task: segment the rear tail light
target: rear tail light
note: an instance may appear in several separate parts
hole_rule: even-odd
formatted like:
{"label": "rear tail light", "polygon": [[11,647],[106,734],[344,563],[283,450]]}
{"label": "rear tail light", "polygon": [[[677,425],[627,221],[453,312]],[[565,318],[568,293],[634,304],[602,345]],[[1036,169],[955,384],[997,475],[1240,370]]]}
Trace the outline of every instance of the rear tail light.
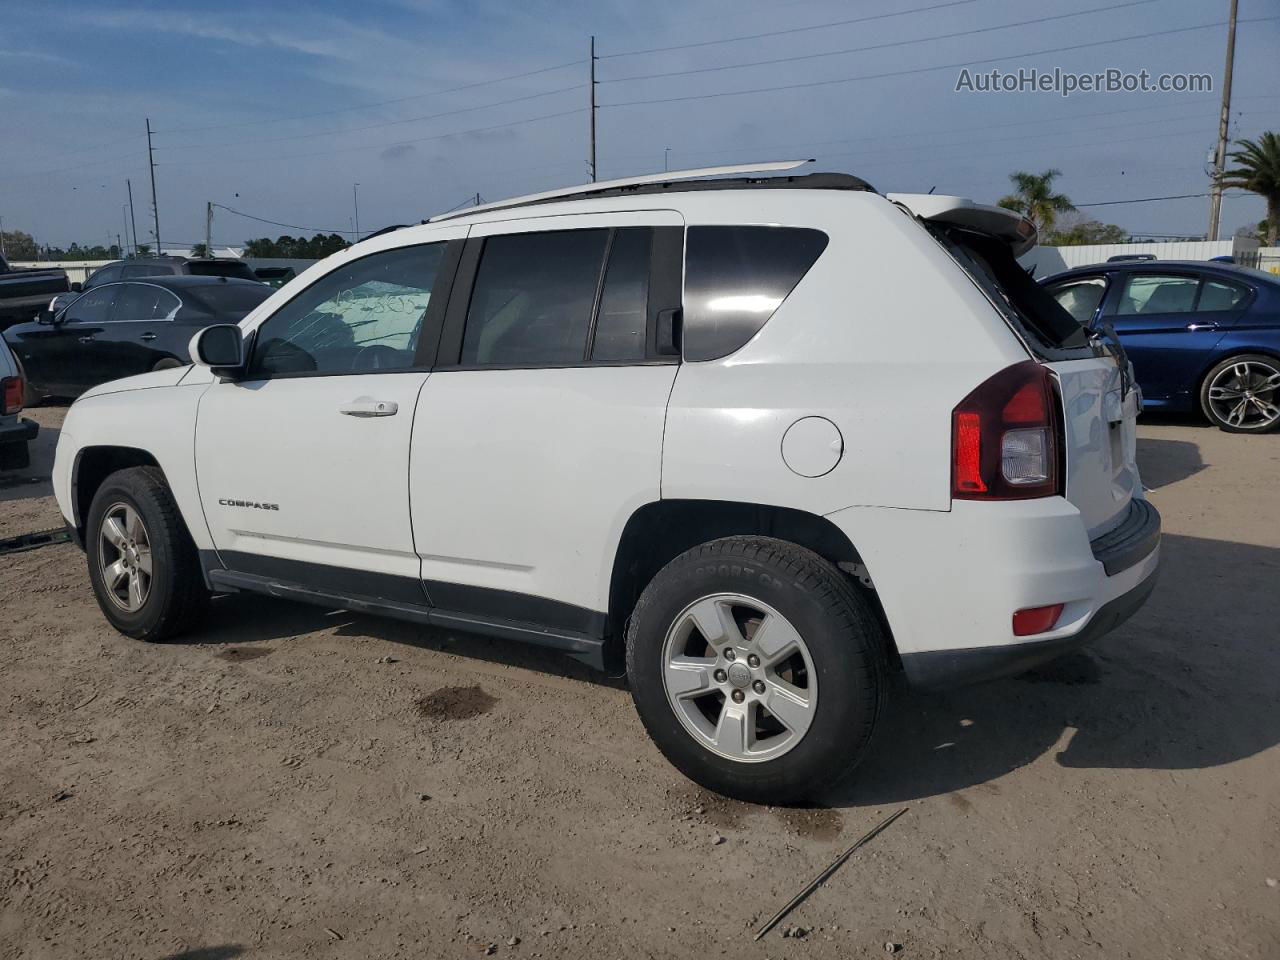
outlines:
{"label": "rear tail light", "polygon": [[0,414],[7,415],[18,413],[23,409],[24,385],[21,376],[13,376],[0,379],[0,387],[2,391],[0,395]]}
{"label": "rear tail light", "polygon": [[952,497],[958,499],[985,500],[1013,500],[1059,495],[1062,491],[1062,433],[1056,389],[1052,375],[1043,365],[1029,360],[1008,367],[987,379],[953,409]]}
{"label": "rear tail light", "polygon": [[1061,602],[1053,605],[1023,609],[1014,613],[1012,619],[1012,628],[1014,636],[1028,636],[1051,631],[1057,623],[1065,605]]}

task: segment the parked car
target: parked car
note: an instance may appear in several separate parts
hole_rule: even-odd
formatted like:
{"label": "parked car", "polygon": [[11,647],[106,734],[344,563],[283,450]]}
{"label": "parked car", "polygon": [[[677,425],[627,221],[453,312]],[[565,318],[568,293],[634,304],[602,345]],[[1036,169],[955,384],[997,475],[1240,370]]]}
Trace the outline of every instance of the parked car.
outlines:
{"label": "parked car", "polygon": [[1107,263],[1142,261],[1153,261],[1157,259],[1156,255],[1152,253],[1133,253],[1129,254],[1118,254],[1108,257]]}
{"label": "parked car", "polygon": [[1021,670],[1112,630],[1145,601],[1159,561],[1159,516],[1145,499],[1134,458],[1137,403],[1118,366],[1015,262],[1035,242],[1035,227],[1014,213],[951,196],[883,195],[847,174],[763,177],[755,167],[696,172],[755,176],[712,180],[666,175],[605,183],[481,207],[360,242],[273,295],[239,324],[208,327],[191,344],[198,367],[147,374],[91,390],[69,409],[57,449],[54,482],[59,509],[86,552],[93,589],[107,621],[132,638],[163,640],[199,626],[209,592],[252,591],[533,643],[626,675],[642,721],[661,750],[685,774],[722,794],[769,803],[809,798],[862,758],[900,671],[913,685],[944,686]]}
{"label": "parked car", "polygon": [[254,281],[259,279],[253,269],[241,260],[222,258],[187,258],[174,256],[135,257],[107,264],[97,269],[82,283],[71,283],[70,293],[61,295],[50,302],[47,308],[56,314],[78,294],[108,283],[148,277],[190,276],[222,277]]}
{"label": "parked car", "polygon": [[175,276],[102,284],[80,295],[57,313],[45,313],[39,321],[13,326],[3,333],[26,375],[26,405],[33,405],[48,397],[72,398],[96,385],[119,378],[191,363],[187,347],[195,331],[207,325],[237,321],[272,294],[272,288],[257,282],[198,276]]}
{"label": "parked car", "polygon": [[19,417],[24,405],[24,383],[20,372],[6,344],[0,339],[0,470],[21,469],[29,466],[29,442],[37,436],[39,428],[35,422]]}
{"label": "parked car", "polygon": [[68,291],[70,287],[66,273],[63,269],[18,268],[11,267],[5,258],[0,254],[0,330],[14,323],[30,320],[40,313],[53,297]]}
{"label": "parked car", "polygon": [[1155,263],[1112,263],[1076,268],[1043,281],[1047,290],[1076,320],[1096,330],[1113,328],[1131,361],[1147,407],[1181,413],[1199,410],[1216,426],[1229,432],[1260,433],[1277,428],[1280,418],[1280,277],[1232,264],[1194,261],[1159,261]]}

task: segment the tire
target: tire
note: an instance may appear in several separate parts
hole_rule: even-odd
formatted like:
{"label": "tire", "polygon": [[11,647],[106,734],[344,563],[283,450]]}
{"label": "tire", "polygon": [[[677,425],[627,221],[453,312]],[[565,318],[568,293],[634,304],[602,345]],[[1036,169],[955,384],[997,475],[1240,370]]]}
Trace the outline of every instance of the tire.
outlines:
{"label": "tire", "polygon": [[1267,355],[1255,354],[1240,354],[1225,359],[1213,367],[1204,378],[1200,388],[1200,403],[1202,411],[1212,424],[1225,432],[1238,433],[1265,433],[1280,427],[1280,360]]}
{"label": "tire", "polygon": [[[644,590],[629,621],[626,637],[627,675],[635,705],[648,734],[671,763],[692,780],[722,795],[754,803],[785,804],[808,801],[852,771],[864,756],[885,703],[889,686],[885,637],[871,609],[841,572],[816,554],[789,542],[763,537],[732,537],[699,545],[667,564]],[[770,665],[770,648],[779,649],[784,636],[798,652]],[[730,734],[745,727],[725,721],[745,715],[756,742]],[[726,712],[737,694],[743,698],[733,717]],[[720,644],[707,643],[715,630],[722,630]],[[723,655],[727,646],[736,648],[732,662]]]}
{"label": "tire", "polygon": [[[126,468],[109,475],[95,494],[87,518],[85,544],[91,583],[103,615],[120,633],[143,641],[159,642],[179,636],[202,618],[209,600],[194,545],[160,468],[152,466]],[[131,553],[113,543],[113,538],[137,544]],[[130,591],[135,579],[140,585],[136,594]],[[144,556],[149,560],[150,574],[146,576]],[[136,517],[141,529],[129,521],[128,517]],[[104,529],[110,520],[115,521],[110,532]],[[120,577],[133,566],[132,577]]]}

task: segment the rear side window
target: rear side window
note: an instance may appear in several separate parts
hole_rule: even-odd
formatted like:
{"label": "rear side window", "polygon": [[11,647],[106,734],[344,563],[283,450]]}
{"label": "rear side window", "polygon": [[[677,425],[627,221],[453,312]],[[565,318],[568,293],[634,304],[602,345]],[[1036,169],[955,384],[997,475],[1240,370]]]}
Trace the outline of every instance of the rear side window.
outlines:
{"label": "rear side window", "polygon": [[240,261],[230,260],[226,261],[194,261],[188,264],[188,270],[190,275],[224,277],[256,281],[258,279],[252,268]]}
{"label": "rear side window", "polygon": [[1197,306],[1197,312],[1227,311],[1236,309],[1241,306],[1248,295],[1248,291],[1244,288],[1231,284],[1218,281],[1204,280]]}
{"label": "rear side window", "polygon": [[609,232],[606,228],[506,235],[485,239],[466,319],[460,362],[465,366],[505,366],[570,364],[583,362]]}
{"label": "rear side window", "polygon": [[812,266],[829,242],[826,234],[814,229],[760,226],[694,226],[687,230],[685,268],[683,346],[684,359],[692,361],[717,359],[738,350],[759,331]]}
{"label": "rear side window", "polygon": [[1195,308],[1196,293],[1199,283],[1194,277],[1132,274],[1126,280],[1116,312],[1117,316],[1192,312]]}

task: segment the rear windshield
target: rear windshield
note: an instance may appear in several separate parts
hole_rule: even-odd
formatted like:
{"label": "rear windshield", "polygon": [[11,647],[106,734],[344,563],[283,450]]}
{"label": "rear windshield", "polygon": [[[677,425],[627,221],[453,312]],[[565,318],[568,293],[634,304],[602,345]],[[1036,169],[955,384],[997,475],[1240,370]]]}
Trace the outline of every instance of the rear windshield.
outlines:
{"label": "rear windshield", "polygon": [[257,277],[252,269],[245,263],[234,260],[224,261],[192,261],[188,265],[190,275],[224,277],[251,280],[256,280]]}
{"label": "rear windshield", "polygon": [[1031,349],[1043,359],[1052,359],[1064,353],[1090,349],[1088,333],[1082,325],[1020,266],[1007,243],[985,235],[957,228],[931,225],[930,230],[974,281],[983,290]]}
{"label": "rear windshield", "polygon": [[218,315],[225,318],[238,318],[245,315],[275,292],[274,288],[262,283],[250,284],[228,283],[205,285],[183,289],[181,293],[183,300],[198,312]]}

